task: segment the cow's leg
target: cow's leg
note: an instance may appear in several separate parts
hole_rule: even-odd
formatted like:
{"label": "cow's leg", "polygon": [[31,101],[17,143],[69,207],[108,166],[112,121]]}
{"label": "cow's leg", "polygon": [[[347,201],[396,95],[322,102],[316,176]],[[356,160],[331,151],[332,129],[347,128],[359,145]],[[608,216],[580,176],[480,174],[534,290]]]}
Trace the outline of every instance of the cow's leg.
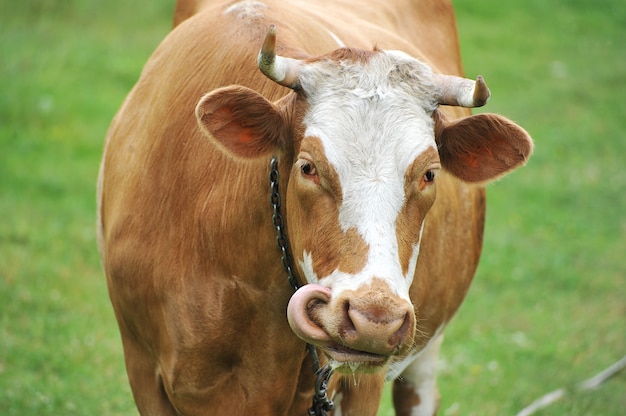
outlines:
{"label": "cow's leg", "polygon": [[155,364],[150,358],[151,354],[143,349],[140,345],[127,338],[123,340],[126,367],[130,384],[137,407],[141,415],[168,416],[179,415],[171,404],[163,386],[163,381]]}
{"label": "cow's leg", "polygon": [[[332,416],[376,416],[379,408],[385,381],[384,373],[369,374],[342,375],[336,374],[331,379],[331,386],[329,386],[329,390],[333,391],[333,400],[335,404],[335,409]],[[336,385],[333,389],[332,383],[336,381]]]}
{"label": "cow's leg", "polygon": [[397,416],[432,416],[436,414],[439,406],[439,401],[440,397],[436,382],[436,376],[437,364],[440,348],[444,337],[442,332],[432,339],[421,353],[403,372],[394,382],[393,389],[393,401]]}

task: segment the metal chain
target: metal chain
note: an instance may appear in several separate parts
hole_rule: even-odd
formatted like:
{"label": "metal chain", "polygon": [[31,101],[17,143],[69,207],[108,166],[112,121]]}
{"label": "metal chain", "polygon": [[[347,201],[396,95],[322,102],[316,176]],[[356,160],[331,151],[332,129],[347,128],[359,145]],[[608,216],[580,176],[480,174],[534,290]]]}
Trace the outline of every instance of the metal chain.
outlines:
{"label": "metal chain", "polygon": [[[334,410],[334,404],[332,400],[327,397],[327,384],[334,370],[328,365],[317,369],[316,373],[315,392],[312,407],[308,409],[308,416],[327,416],[329,411]],[[311,349],[315,349],[315,347],[311,345]]]}
{"label": "metal chain", "polygon": [[279,190],[279,175],[277,158],[273,157],[270,166],[270,201],[273,207],[273,212],[272,221],[277,233],[276,242],[278,247],[281,252],[281,260],[283,267],[287,273],[288,280],[294,291],[297,291],[300,287],[296,278],[293,272],[293,262],[289,252],[287,237],[284,233],[284,220],[280,212],[281,204],[281,200]]}
{"label": "metal chain", "polygon": [[[272,157],[270,164],[270,202],[273,208],[273,212],[272,221],[277,233],[276,242],[278,247],[281,252],[281,261],[284,269],[287,273],[288,281],[295,292],[300,288],[298,281],[293,272],[293,261],[289,253],[288,241],[284,232],[285,228],[284,220],[280,211],[281,205],[281,200],[279,190],[279,178],[278,161],[276,157]],[[334,404],[332,400],[327,397],[327,384],[334,370],[328,364],[320,368],[319,358],[315,346],[307,343],[307,348],[313,361],[313,369],[316,375],[315,388],[315,393],[313,398],[312,405],[308,410],[308,416],[327,416],[329,411],[334,410]]]}

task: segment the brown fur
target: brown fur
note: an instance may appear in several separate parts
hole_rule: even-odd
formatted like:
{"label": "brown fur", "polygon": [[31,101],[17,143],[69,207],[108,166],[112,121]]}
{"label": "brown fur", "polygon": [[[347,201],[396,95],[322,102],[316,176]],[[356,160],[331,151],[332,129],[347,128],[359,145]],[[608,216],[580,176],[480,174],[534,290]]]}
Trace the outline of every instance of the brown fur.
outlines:
{"label": "brown fur", "polygon": [[[288,226],[299,229],[307,229],[306,233],[293,235],[292,245],[312,253],[314,247],[326,247],[325,255],[314,258],[314,269],[322,276],[326,276],[336,269],[349,273],[355,273],[362,269],[367,259],[362,253],[367,253],[367,244],[354,228],[344,233],[341,229],[338,219],[338,207],[341,203],[342,199],[341,189],[337,175],[329,165],[323,152],[321,141],[317,138],[304,138],[299,151],[308,153],[314,160],[324,182],[318,185],[314,186],[301,177],[297,163],[292,169],[291,177],[296,179],[290,181],[287,190],[287,200],[286,213]],[[291,195],[302,194],[302,198],[291,198]],[[302,254],[303,250],[298,250],[294,253]],[[296,257],[298,263],[304,259]]]}
{"label": "brown fur", "polygon": [[439,113],[435,113],[436,135],[440,158],[444,167],[459,178],[467,182],[480,183],[492,180],[508,172],[513,168],[525,163],[531,155],[533,148],[533,143],[528,138],[528,134],[521,128],[509,120],[496,114],[481,114],[449,122]]}
{"label": "brown fur", "polygon": [[[107,135],[98,190],[100,249],[111,299],[121,333],[129,379],[138,408],[144,415],[248,415],[304,415],[312,397],[311,363],[303,343],[290,331],[284,312],[291,295],[275,244],[268,193],[268,161],[273,152],[281,157],[280,173],[290,172],[300,144],[289,140],[302,137],[298,121],[306,107],[301,98],[265,78],[256,67],[256,56],[268,26],[276,22],[280,34],[277,53],[297,58],[327,54],[338,47],[326,27],[349,46],[371,52],[376,44],[383,49],[399,49],[424,60],[441,73],[462,75],[455,23],[450,2],[439,0],[372,2],[368,7],[351,0],[291,1],[265,1],[271,8],[245,26],[233,15],[221,14],[232,2],[179,0],[175,11],[174,28],[150,58],[137,83],[118,112]],[[438,327],[451,319],[468,290],[481,250],[484,215],[484,191],[441,171],[437,180],[437,197],[427,217],[416,275],[411,291],[421,336],[414,341],[414,348],[421,348]],[[376,415],[384,376],[380,373],[365,376],[358,386],[334,376],[331,390],[344,396],[342,414]],[[458,177],[480,182],[484,174],[454,171],[458,159],[471,166],[465,151],[450,144],[467,124],[438,120],[438,141],[448,153],[441,154],[442,164]],[[255,106],[269,115],[265,124],[246,124],[248,100],[231,102],[232,87],[221,104],[202,102],[198,111],[204,127],[198,125],[193,111],[203,95],[236,84],[238,92],[261,104],[260,96],[274,104]],[[338,246],[339,257],[327,259],[329,268],[335,266],[348,271],[358,268]],[[472,138],[485,137],[485,126],[502,121],[485,115]],[[464,109],[445,108],[449,121],[469,113]],[[335,240],[358,246],[358,237],[349,232]],[[283,196],[294,185],[284,174],[281,186]],[[501,143],[504,135],[487,131],[490,140]],[[516,163],[516,154],[507,154],[504,164]],[[333,212],[328,227],[338,229]],[[528,154],[520,135],[520,154]],[[412,229],[406,241],[416,240]],[[272,138],[272,145],[260,136]]]}
{"label": "brown fur", "polygon": [[343,47],[333,51],[328,54],[317,57],[310,58],[305,61],[307,63],[313,63],[319,61],[325,60],[338,61],[345,61],[357,63],[367,63],[375,52],[375,51],[364,50],[353,48],[347,47]]}
{"label": "brown fur", "polygon": [[415,224],[421,224],[435,200],[436,192],[436,188],[433,183],[426,183],[424,179],[425,172],[431,168],[434,161],[438,167],[438,156],[436,150],[427,150],[424,154],[417,158],[413,165],[407,169],[405,177],[405,195],[420,195],[416,198],[407,198],[396,223],[399,252],[399,256],[402,261],[402,271],[404,275],[408,272],[409,262],[415,245],[419,243],[420,232],[421,228],[413,226]]}
{"label": "brown fur", "polygon": [[409,385],[402,380],[398,379],[393,382],[393,388],[392,392],[394,401],[394,406],[405,411],[402,413],[397,412],[397,416],[410,416],[410,410],[415,407],[419,406],[421,400],[418,394],[415,394],[413,386]]}
{"label": "brown fur", "polygon": [[381,399],[384,385],[384,374],[376,373],[378,374],[360,374],[343,378],[336,377],[332,378],[329,384],[329,390],[337,393],[337,397],[341,395],[339,407],[342,416],[348,416],[375,415],[376,413],[372,412],[373,404],[379,403]]}

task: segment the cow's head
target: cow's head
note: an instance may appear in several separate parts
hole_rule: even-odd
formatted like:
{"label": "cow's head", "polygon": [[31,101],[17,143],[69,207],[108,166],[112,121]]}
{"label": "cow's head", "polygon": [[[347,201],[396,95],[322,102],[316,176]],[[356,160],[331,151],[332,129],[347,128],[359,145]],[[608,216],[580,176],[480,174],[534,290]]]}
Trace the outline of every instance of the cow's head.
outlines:
{"label": "cow's head", "polygon": [[223,88],[205,95],[198,104],[196,112],[200,125],[232,152],[243,157],[266,157],[276,154],[289,159],[290,167],[285,206],[290,243],[300,277],[307,283],[293,295],[288,307],[288,318],[293,331],[302,339],[321,348],[341,368],[381,369],[390,357],[405,354],[413,343],[416,320],[409,293],[418,258],[424,218],[436,199],[437,176],[441,168],[468,182],[487,182],[524,163],[532,151],[532,143],[525,130],[498,115],[476,115],[451,123],[443,122],[436,108],[441,104],[469,107],[484,105],[490,93],[480,76],[477,81],[434,74],[427,65],[401,52],[380,50],[371,52],[343,48],[324,56],[301,61],[274,55],[275,33],[272,27],[259,56],[259,68],[272,80],[293,89],[295,93],[275,103],[271,103],[254,91],[237,86]]}

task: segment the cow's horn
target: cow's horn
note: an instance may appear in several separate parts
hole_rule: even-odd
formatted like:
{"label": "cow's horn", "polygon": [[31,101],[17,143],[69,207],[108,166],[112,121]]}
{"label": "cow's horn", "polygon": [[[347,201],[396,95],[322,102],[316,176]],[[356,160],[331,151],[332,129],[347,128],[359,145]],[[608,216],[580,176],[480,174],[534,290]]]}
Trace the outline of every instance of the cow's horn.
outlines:
{"label": "cow's horn", "polygon": [[269,29],[262,47],[258,56],[258,66],[262,73],[275,82],[286,87],[294,89],[298,87],[298,78],[300,63],[301,62],[295,59],[278,56],[275,54],[276,40],[276,26],[272,24]]}
{"label": "cow's horn", "polygon": [[468,107],[479,107],[486,104],[490,96],[490,92],[482,76],[478,76],[476,81],[451,75],[433,74],[433,80],[438,89],[437,97],[439,104],[446,105]]}

